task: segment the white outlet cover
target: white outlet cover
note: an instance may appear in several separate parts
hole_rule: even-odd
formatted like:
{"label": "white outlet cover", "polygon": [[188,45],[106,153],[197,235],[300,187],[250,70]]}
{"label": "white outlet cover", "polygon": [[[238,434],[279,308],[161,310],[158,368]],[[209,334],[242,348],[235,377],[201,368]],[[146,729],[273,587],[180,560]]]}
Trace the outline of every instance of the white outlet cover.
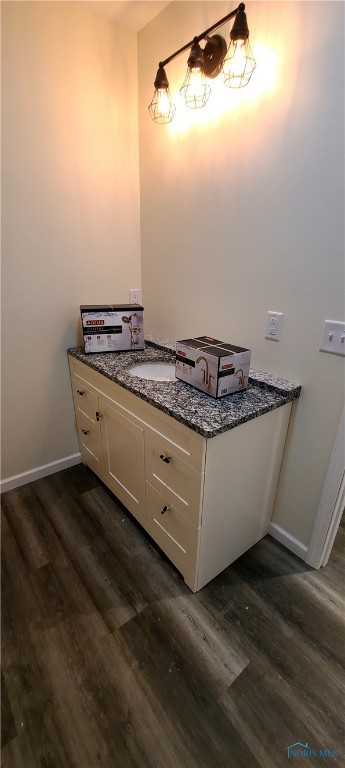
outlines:
{"label": "white outlet cover", "polygon": [[142,298],[141,289],[137,288],[139,289],[129,289],[129,299],[130,303],[135,304],[141,304],[142,302]]}
{"label": "white outlet cover", "polygon": [[283,312],[268,311],[265,338],[271,340],[276,341],[280,341],[282,330],[282,326],[284,314]]}
{"label": "white outlet cover", "polygon": [[342,356],[345,356],[345,323],[340,321],[335,321],[325,319],[322,332],[319,349],[321,351]]}

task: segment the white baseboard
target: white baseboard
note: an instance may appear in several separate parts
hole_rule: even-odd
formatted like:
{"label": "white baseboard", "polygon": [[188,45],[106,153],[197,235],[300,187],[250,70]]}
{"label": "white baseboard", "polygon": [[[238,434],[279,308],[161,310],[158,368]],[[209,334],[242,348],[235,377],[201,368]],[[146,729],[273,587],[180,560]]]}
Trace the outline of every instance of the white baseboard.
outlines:
{"label": "white baseboard", "polygon": [[5,492],[57,472],[78,464],[81,462],[81,453],[77,453],[59,460],[41,466],[23,473],[7,478],[0,482],[0,488],[1,494]]}
{"label": "white baseboard", "polygon": [[305,561],[308,551],[308,547],[294,537],[282,528],[275,523],[271,521],[268,531],[269,534],[283,545],[297,556]]}

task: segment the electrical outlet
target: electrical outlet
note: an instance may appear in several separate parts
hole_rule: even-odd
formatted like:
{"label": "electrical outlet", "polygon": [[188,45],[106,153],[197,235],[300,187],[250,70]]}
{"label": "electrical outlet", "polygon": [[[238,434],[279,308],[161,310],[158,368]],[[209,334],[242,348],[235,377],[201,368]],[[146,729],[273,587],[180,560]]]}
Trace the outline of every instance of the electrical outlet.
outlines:
{"label": "electrical outlet", "polygon": [[141,289],[129,289],[129,302],[133,304],[137,304],[141,305],[142,301],[141,293]]}
{"label": "electrical outlet", "polygon": [[276,341],[280,341],[282,329],[282,323],[284,314],[280,312],[268,311],[266,331],[265,338]]}
{"label": "electrical outlet", "polygon": [[339,321],[325,320],[322,332],[319,349],[322,351],[344,356],[345,354],[345,323]]}

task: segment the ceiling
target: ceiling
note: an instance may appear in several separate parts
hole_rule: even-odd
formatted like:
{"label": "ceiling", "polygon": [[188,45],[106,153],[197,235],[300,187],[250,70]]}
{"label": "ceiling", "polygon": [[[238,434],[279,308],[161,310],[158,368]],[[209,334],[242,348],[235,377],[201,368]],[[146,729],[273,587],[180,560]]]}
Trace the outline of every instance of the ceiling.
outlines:
{"label": "ceiling", "polygon": [[138,31],[143,27],[157,15],[169,4],[170,0],[84,0],[84,4],[91,9],[112,20],[122,24],[134,31]]}

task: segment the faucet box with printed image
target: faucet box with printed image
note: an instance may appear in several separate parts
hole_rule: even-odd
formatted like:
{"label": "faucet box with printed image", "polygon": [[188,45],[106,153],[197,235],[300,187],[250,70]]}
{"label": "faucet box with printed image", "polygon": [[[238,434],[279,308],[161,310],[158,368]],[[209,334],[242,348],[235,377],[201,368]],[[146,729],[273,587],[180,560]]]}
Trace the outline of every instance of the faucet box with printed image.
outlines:
{"label": "faucet box with printed image", "polygon": [[83,338],[84,342],[84,350],[86,354],[105,352],[143,350],[145,345],[144,338],[143,314],[144,308],[139,304],[115,304],[113,305],[80,305]]}
{"label": "faucet box with printed image", "polygon": [[176,341],[176,377],[212,396],[218,398],[246,389],[248,385],[251,351],[245,348],[218,340],[208,336],[202,336],[184,340]]}

